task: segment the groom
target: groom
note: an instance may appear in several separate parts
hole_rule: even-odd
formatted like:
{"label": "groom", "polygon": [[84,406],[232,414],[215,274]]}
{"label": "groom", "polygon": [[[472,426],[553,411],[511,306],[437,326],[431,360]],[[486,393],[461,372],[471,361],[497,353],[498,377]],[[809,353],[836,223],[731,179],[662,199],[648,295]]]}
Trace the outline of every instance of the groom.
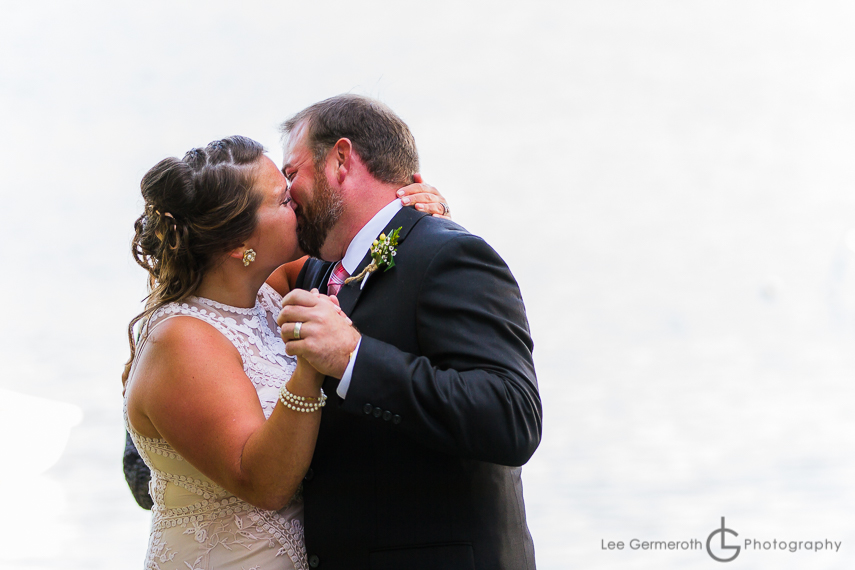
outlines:
{"label": "groom", "polygon": [[[279,321],[289,353],[302,355],[327,376],[324,387],[328,396],[312,464],[304,482],[305,534],[310,567],[324,569],[449,570],[458,569],[535,569],[533,545],[526,523],[519,467],[528,461],[541,440],[541,408],[532,356],[532,343],[520,290],[506,264],[488,244],[451,221],[401,206],[395,191],[410,182],[419,165],[414,139],[404,121],[379,102],[355,95],[340,95],[308,107],[282,125],[286,143],[283,171],[290,182],[301,247],[313,256],[301,270],[296,289],[285,297]],[[381,247],[397,229],[396,254],[374,272],[365,272],[372,260],[369,249]],[[336,297],[355,327],[349,327],[332,303],[307,291],[314,288]]]}

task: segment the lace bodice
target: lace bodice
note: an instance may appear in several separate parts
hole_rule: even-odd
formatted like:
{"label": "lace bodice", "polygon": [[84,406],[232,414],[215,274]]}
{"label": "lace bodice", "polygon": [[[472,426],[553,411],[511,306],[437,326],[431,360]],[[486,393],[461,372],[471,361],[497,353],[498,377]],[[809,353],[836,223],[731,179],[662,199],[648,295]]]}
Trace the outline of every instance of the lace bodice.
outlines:
{"label": "lace bodice", "polygon": [[[151,532],[145,567],[152,570],[251,570],[307,568],[302,525],[302,500],[299,491],[287,506],[278,511],[266,511],[253,506],[228,492],[185,461],[165,440],[148,438],[138,434],[128,420],[126,399],[125,419],[128,430],[141,456],[153,473],[149,491],[153,500]],[[197,318],[210,324],[230,340],[241,356],[244,372],[256,388],[265,416],[269,417],[278,399],[278,389],[290,377],[296,366],[296,360],[286,354],[275,320],[281,306],[281,296],[265,284],[259,292],[255,307],[248,309],[227,306],[205,298],[189,297],[185,301],[164,306],[152,315],[139,343],[137,358],[143,352],[148,334],[167,319],[181,316]]]}

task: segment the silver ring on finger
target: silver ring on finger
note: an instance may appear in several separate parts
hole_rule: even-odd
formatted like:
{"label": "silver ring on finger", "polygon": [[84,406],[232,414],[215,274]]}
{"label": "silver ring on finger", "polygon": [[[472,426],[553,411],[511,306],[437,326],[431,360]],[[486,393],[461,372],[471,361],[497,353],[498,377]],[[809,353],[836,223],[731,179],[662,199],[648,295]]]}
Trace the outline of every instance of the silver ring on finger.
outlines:
{"label": "silver ring on finger", "polygon": [[296,322],[293,331],[293,338],[297,340],[301,340],[301,331],[302,323],[300,322]]}
{"label": "silver ring on finger", "polygon": [[449,214],[450,212],[450,208],[446,202],[439,202],[439,205],[441,205],[443,209],[443,211],[442,215],[444,216]]}

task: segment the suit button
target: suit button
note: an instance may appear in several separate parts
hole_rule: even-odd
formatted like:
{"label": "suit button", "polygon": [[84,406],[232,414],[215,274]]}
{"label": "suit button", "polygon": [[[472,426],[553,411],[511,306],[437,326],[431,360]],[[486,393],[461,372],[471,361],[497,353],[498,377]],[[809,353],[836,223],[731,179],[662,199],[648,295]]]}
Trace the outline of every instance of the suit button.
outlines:
{"label": "suit button", "polygon": [[384,421],[389,421],[392,417],[392,413],[388,410],[384,412],[382,416]]}
{"label": "suit button", "polygon": [[310,481],[313,479],[314,475],[313,469],[309,468],[306,473],[303,480]]}
{"label": "suit button", "polygon": [[364,413],[367,415],[372,413],[372,409],[373,409],[372,405],[370,403],[366,403],[363,408]]}
{"label": "suit button", "polygon": [[380,417],[382,413],[382,409],[378,407],[375,407],[373,410],[373,415],[378,418]]}
{"label": "suit button", "polygon": [[393,424],[399,424],[401,421],[401,416],[396,414],[392,417],[392,420]]}
{"label": "suit button", "polygon": [[319,557],[316,555],[311,555],[308,560],[309,562],[310,567],[315,568],[319,567]]}

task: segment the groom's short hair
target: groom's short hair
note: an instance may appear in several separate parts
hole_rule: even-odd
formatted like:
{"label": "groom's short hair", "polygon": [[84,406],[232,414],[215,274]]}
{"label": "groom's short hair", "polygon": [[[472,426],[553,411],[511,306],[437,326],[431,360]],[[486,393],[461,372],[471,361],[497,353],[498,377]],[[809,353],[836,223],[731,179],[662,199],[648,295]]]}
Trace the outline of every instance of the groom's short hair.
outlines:
{"label": "groom's short hair", "polygon": [[411,183],[413,174],[419,171],[419,161],[415,141],[406,123],[384,104],[368,97],[351,94],[342,94],[314,104],[299,112],[282,124],[280,130],[284,139],[301,123],[306,122],[306,144],[312,152],[316,167],[320,169],[329,151],[339,139],[346,138],[350,140],[357,154],[374,177],[383,182],[402,185]]}

